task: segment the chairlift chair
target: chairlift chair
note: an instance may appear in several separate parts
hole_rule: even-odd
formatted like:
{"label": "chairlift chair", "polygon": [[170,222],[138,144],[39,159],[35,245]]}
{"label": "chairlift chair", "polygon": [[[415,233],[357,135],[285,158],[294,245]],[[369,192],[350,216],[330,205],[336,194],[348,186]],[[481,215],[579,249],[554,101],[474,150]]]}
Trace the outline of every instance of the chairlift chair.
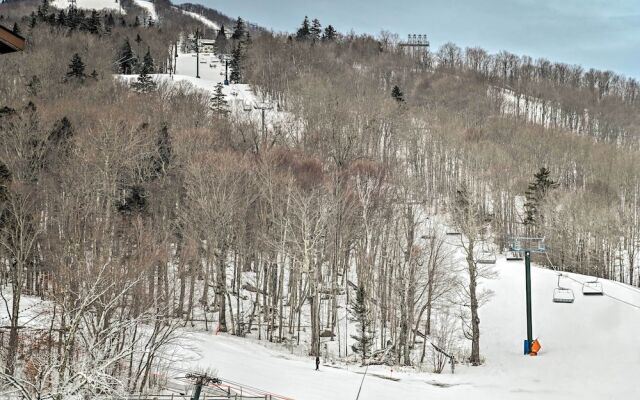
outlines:
{"label": "chairlift chair", "polygon": [[582,290],[583,294],[583,295],[588,296],[599,295],[603,295],[603,288],[602,283],[597,280],[593,281],[584,282]]}
{"label": "chairlift chair", "polygon": [[495,264],[496,262],[496,257],[495,253],[488,251],[482,251],[479,255],[477,262],[479,264]]}
{"label": "chairlift chair", "polygon": [[509,261],[520,261],[524,259],[522,252],[518,251],[508,251],[506,256],[506,260]]}
{"label": "chairlift chair", "polygon": [[572,289],[559,287],[554,289],[553,298],[553,302],[556,303],[573,303],[575,299],[574,293],[573,293]]}
{"label": "chairlift chair", "polygon": [[572,289],[568,288],[565,288],[560,285],[560,280],[563,275],[558,273],[558,281],[557,286],[554,290],[553,295],[553,303],[574,303],[575,297]]}

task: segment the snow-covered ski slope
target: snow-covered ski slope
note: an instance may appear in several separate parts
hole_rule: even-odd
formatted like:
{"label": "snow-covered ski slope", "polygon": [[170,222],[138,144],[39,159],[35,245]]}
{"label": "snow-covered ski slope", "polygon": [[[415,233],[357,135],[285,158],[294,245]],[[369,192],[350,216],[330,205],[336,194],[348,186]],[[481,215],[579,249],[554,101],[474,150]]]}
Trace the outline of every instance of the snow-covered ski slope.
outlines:
{"label": "snow-covered ski slope", "polygon": [[183,13],[201,22],[206,26],[213,29],[218,30],[220,29],[217,23],[214,22],[202,15],[197,13],[184,10],[181,10]]}
{"label": "snow-covered ski slope", "polygon": [[[98,10],[107,9],[120,10],[120,5],[119,1],[113,0],[76,0],[76,7],[83,9],[93,9]],[[61,9],[66,9],[71,3],[67,0],[54,0],[50,3],[54,6]]]}
{"label": "snow-covered ski slope", "polygon": [[152,19],[157,21],[158,17],[156,11],[155,6],[151,1],[141,0],[133,0],[135,5],[145,10]]}
{"label": "snow-covered ski slope", "polygon": [[[76,0],[76,7],[83,9],[93,9],[98,10],[109,9],[121,11],[120,1],[112,0]],[[155,6],[151,1],[143,0],[133,0],[135,5],[145,10],[152,19],[157,21],[158,17],[156,11]],[[70,4],[69,0],[53,0],[51,4],[56,7],[62,9],[68,8]],[[124,10],[122,10],[123,14]]]}
{"label": "snow-covered ski slope", "polygon": [[[481,308],[481,346],[485,364],[480,367],[457,367],[455,376],[447,373],[440,375],[410,371],[391,371],[389,367],[372,366],[365,380],[360,399],[523,399],[571,399],[592,400],[640,398],[640,388],[636,379],[640,361],[640,348],[635,343],[635,337],[640,331],[640,309],[605,296],[583,296],[580,283],[591,279],[580,275],[570,275],[573,280],[563,278],[562,286],[572,288],[576,297],[574,304],[552,303],[553,290],[557,284],[557,274],[551,270],[534,268],[532,272],[533,298],[533,328],[543,347],[539,357],[524,356],[521,349],[526,335],[524,262],[509,262],[500,257],[496,266],[499,277],[486,284],[495,293],[490,302]],[[182,369],[215,368],[222,378],[244,383],[285,397],[303,400],[354,399],[362,377],[363,367],[321,365],[321,372],[314,371],[314,359],[297,357],[252,340],[209,333],[190,333],[185,335],[185,341],[191,348],[177,367]],[[640,290],[613,282],[602,281],[605,293],[640,307]],[[399,377],[398,381],[383,378],[387,376]]]}

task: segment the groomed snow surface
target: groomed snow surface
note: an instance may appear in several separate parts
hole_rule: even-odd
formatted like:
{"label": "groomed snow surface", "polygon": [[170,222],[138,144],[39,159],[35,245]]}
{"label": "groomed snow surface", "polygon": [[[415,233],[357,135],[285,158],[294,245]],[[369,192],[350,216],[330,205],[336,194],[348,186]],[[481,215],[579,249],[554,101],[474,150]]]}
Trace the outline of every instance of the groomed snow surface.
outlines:
{"label": "groomed snow surface", "polygon": [[[487,287],[494,291],[493,299],[481,309],[481,352],[486,361],[481,367],[458,366],[454,376],[447,371],[440,375],[422,372],[393,371],[388,367],[370,367],[359,399],[533,399],[631,399],[640,397],[640,388],[637,383],[637,370],[640,365],[640,349],[635,343],[635,337],[640,330],[640,310],[606,296],[583,296],[581,284],[563,277],[562,286],[573,289],[577,299],[571,304],[552,303],[553,291],[557,284],[557,275],[554,271],[536,268],[532,270],[534,336],[538,337],[543,347],[539,357],[523,356],[522,349],[526,335],[524,263],[500,259],[495,267],[500,277],[487,283]],[[313,359],[289,355],[284,348],[267,347],[267,343],[220,334],[189,332],[183,338],[191,349],[185,353],[181,363],[176,364],[178,369],[208,368],[217,370],[221,378],[250,385],[289,398],[305,400],[354,399],[363,376],[361,367],[341,365],[337,366],[321,365],[321,372],[315,372]],[[614,282],[601,280],[605,293],[640,306],[640,291]],[[579,282],[591,280],[586,276],[568,275]],[[383,379],[392,376],[400,381]]]}
{"label": "groomed snow surface", "polygon": [[138,7],[143,8],[154,21],[158,21],[158,18],[154,4],[150,1],[142,0],[133,0],[133,1]]}
{"label": "groomed snow surface", "polygon": [[[76,7],[83,9],[93,9],[98,10],[107,9],[120,10],[120,5],[119,1],[113,0],[76,0]],[[68,8],[70,4],[70,0],[54,0],[50,3],[55,7],[62,9]]]}
{"label": "groomed snow surface", "polygon": [[218,25],[214,22],[202,15],[198,14],[197,13],[184,10],[180,10],[185,14],[188,15],[197,20],[201,22],[206,26],[213,29],[218,30],[220,29]]}

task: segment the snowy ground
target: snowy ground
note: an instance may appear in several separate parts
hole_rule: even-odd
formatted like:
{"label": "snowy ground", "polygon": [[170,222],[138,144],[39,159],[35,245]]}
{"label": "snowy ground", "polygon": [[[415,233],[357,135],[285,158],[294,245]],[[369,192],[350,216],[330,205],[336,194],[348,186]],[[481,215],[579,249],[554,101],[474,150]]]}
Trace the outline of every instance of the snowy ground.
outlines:
{"label": "snowy ground", "polygon": [[141,8],[143,8],[154,21],[157,21],[158,19],[154,4],[150,1],[142,0],[133,0],[135,4],[136,5]]}
{"label": "snowy ground", "polygon": [[[632,399],[640,395],[640,389],[635,382],[636,370],[640,363],[640,349],[632,345],[634,332],[640,332],[640,310],[606,296],[583,297],[580,284],[564,277],[561,285],[573,289],[577,300],[572,304],[552,303],[553,290],[558,282],[555,271],[534,268],[532,272],[533,290],[533,319],[534,335],[540,339],[543,349],[538,357],[522,356],[522,343],[526,335],[523,262],[509,262],[499,258],[496,269],[500,277],[486,285],[496,293],[492,300],[481,309],[482,353],[487,362],[481,367],[458,367],[455,375],[391,371],[390,367],[372,367],[364,383],[360,399],[434,398],[443,399]],[[286,351],[267,347],[265,343],[223,335],[189,332],[184,338],[193,349],[185,354],[178,369],[207,368],[216,369],[222,378],[243,383],[290,398],[309,400],[354,399],[363,375],[360,367],[323,365],[320,372],[315,372],[313,359],[289,355]],[[640,305],[640,291],[614,282],[603,281],[604,292],[621,300]],[[589,277],[569,275],[579,282],[588,281]],[[392,376],[400,381],[387,380],[384,376]]]}
{"label": "snowy ground", "polygon": [[[247,84],[230,84],[223,87],[225,98],[233,115],[241,119],[252,121],[257,124],[261,124],[261,111],[255,107],[261,105],[266,101],[269,108],[265,113],[265,129],[270,132],[284,126],[288,127],[285,131],[294,133],[301,129],[301,125],[290,113],[280,110],[276,101],[271,101],[265,96]],[[176,73],[172,76],[165,74],[155,74],[151,76],[158,82],[188,84],[195,90],[202,91],[213,95],[216,85],[225,81],[225,62],[220,60],[218,55],[211,53],[199,53],[199,59],[195,53],[179,53],[176,62]],[[136,79],[138,75],[117,75],[119,79],[130,81]],[[228,74],[232,73],[229,68]],[[200,78],[196,78],[199,74]]]}
{"label": "snowy ground", "polygon": [[[113,0],[76,0],[76,7],[83,9],[94,9],[98,10],[107,9],[120,10],[120,5],[119,1]],[[70,4],[70,0],[53,0],[50,4],[58,8],[63,9],[68,8]]]}
{"label": "snowy ground", "polygon": [[188,15],[195,19],[196,19],[201,22],[208,27],[213,29],[218,30],[220,29],[218,25],[204,16],[196,13],[184,10],[180,10],[185,14]]}

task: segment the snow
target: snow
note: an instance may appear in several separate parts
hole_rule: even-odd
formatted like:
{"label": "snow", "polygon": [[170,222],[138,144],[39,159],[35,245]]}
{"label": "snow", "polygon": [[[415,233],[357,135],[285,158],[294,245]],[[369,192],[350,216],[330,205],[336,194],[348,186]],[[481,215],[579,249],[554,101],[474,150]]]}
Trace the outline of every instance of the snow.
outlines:
{"label": "snow", "polygon": [[213,29],[218,30],[220,29],[218,25],[214,22],[202,15],[197,13],[184,10],[182,10],[183,13],[190,16],[195,19],[201,22],[206,26]]}
{"label": "snow", "polygon": [[[107,9],[120,10],[120,3],[115,0],[77,0],[75,5],[79,8],[84,9],[93,9],[98,10]],[[51,5],[57,8],[64,9],[68,8],[70,4],[70,0],[52,0]]]}
{"label": "snow", "polygon": [[[441,399],[623,399],[640,395],[640,390],[635,383],[635,371],[640,363],[640,350],[631,344],[633,333],[640,331],[640,310],[608,296],[582,296],[582,283],[593,279],[568,273],[561,285],[576,292],[575,302],[570,304],[552,303],[553,292],[557,285],[557,272],[534,267],[532,271],[533,308],[533,330],[543,347],[538,357],[523,356],[522,349],[526,333],[524,273],[524,262],[510,262],[500,257],[495,268],[500,277],[485,283],[494,293],[492,300],[481,308],[481,353],[486,361],[481,367],[457,366],[455,376],[448,373],[439,375],[413,370],[392,371],[389,367],[376,366],[369,368],[360,399],[436,398]],[[313,358],[290,355],[283,347],[250,339],[199,332],[185,332],[184,339],[192,348],[176,366],[181,370],[200,368],[216,369],[223,380],[243,383],[284,397],[309,400],[354,399],[362,377],[363,368],[351,365],[322,365],[320,373],[315,371]],[[620,300],[640,305],[640,291],[615,282],[600,280],[605,293]],[[391,376],[399,381],[384,379]]]}
{"label": "snow", "polygon": [[141,0],[133,0],[135,4],[139,7],[144,9],[153,20],[157,22],[158,18],[156,11],[155,6],[151,1]]}

